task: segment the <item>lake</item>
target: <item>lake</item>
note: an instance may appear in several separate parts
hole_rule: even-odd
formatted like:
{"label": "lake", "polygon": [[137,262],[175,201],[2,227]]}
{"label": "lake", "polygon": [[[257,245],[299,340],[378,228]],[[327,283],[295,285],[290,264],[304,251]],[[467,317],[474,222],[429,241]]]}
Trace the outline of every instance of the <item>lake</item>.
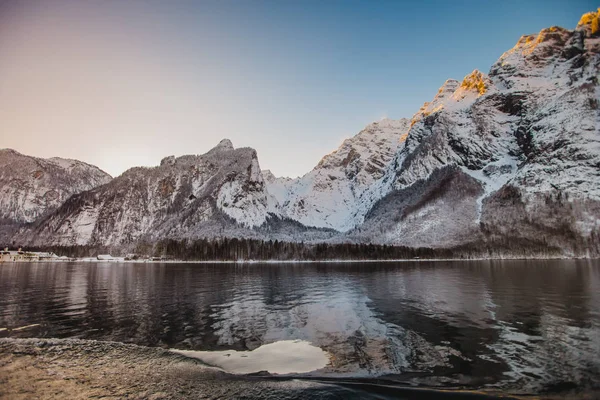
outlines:
{"label": "lake", "polygon": [[[207,353],[217,351],[247,356],[251,351],[293,343],[323,350],[329,362],[315,371],[303,370],[309,378],[342,379],[454,388],[491,389],[515,392],[536,393],[600,387],[600,262],[587,260],[517,261],[447,261],[427,262],[255,264],[15,263],[0,264],[0,329],[0,337],[43,337],[99,339]],[[311,351],[289,349],[297,359]]]}

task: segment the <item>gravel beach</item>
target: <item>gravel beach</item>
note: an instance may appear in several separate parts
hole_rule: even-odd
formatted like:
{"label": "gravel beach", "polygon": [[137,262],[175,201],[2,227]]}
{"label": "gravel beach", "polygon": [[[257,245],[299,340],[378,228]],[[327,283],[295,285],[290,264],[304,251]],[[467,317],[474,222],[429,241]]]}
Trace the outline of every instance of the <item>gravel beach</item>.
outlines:
{"label": "gravel beach", "polygon": [[87,399],[92,398],[123,399],[244,398],[298,398],[298,393],[322,388],[330,385],[295,380],[279,381],[267,381],[256,378],[227,374],[217,369],[204,365],[198,361],[158,348],[151,348],[113,342],[67,339],[0,339],[0,399]]}
{"label": "gravel beach", "polygon": [[[330,399],[352,399],[375,398],[379,399],[462,398],[480,399],[497,398],[490,394],[479,392],[429,390],[409,387],[393,387],[356,381],[330,383],[312,380],[288,379],[275,379],[266,373],[251,375],[232,375],[193,359],[163,349],[111,342],[71,339],[18,339],[6,338],[0,340],[0,399],[115,399]],[[591,399],[597,398],[597,392],[575,398]]]}

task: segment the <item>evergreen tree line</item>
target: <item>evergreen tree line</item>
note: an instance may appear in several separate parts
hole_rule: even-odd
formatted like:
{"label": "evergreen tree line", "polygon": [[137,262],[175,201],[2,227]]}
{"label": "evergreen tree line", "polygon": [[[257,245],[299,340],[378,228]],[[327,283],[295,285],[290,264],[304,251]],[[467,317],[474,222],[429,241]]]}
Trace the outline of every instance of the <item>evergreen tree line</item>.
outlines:
{"label": "evergreen tree line", "polygon": [[252,239],[224,238],[220,239],[178,240],[169,239],[160,241],[153,246],[153,256],[183,260],[195,260],[199,261],[220,260],[236,261],[241,260],[371,260],[429,258],[450,257],[453,253],[448,249],[414,248],[409,247],[367,244],[339,243],[340,244],[322,243],[313,244],[288,242],[273,240],[268,241]]}
{"label": "evergreen tree line", "polygon": [[385,260],[422,258],[424,259],[508,257],[522,257],[526,258],[545,257],[559,257],[562,253],[560,249],[543,244],[520,239],[500,238],[491,242],[476,242],[452,248],[438,248],[349,243],[311,243],[231,238],[217,238],[213,239],[182,240],[166,239],[155,242],[139,242],[133,246],[94,246],[90,245],[27,247],[27,251],[49,251],[61,256],[76,257],[94,257],[100,254],[110,254],[114,256],[123,256],[134,253],[140,259],[152,257],[162,259],[190,261],[299,260],[317,261],[322,260]]}
{"label": "evergreen tree line", "polygon": [[450,258],[525,257],[556,257],[561,255],[561,249],[522,240],[497,240],[492,243],[472,243],[452,248],[413,247],[354,243],[300,243],[267,240],[228,238],[184,240],[166,239],[155,242],[138,242],[134,247],[80,246],[62,246],[28,247],[28,251],[50,251],[61,256],[76,257],[94,257],[100,254],[110,254],[114,256],[123,256],[133,254],[142,259],[151,257],[167,260],[198,261],[218,261],[279,260],[283,261],[298,260],[318,261],[323,260],[402,260],[420,258]]}
{"label": "evergreen tree line", "polygon": [[156,258],[189,261],[227,261],[262,260],[372,260],[452,257],[453,252],[448,249],[416,248],[386,245],[341,243],[336,244],[320,243],[286,242],[282,241],[229,238],[184,240],[165,239],[154,243],[140,242],[133,247],[123,248],[116,246],[109,247],[88,245],[27,247],[26,251],[43,251],[52,252],[60,256],[80,258],[85,257],[94,257],[100,254],[110,254],[114,256],[124,256],[128,254],[134,254],[139,258]]}

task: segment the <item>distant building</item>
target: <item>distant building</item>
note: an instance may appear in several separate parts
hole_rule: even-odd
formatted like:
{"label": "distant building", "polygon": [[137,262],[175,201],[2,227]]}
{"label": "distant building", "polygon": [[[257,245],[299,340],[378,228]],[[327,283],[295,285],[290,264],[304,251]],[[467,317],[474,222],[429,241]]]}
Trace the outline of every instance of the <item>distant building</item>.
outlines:
{"label": "distant building", "polygon": [[0,262],[4,262],[13,261],[11,255],[10,250],[9,252],[8,248],[3,249],[5,250],[0,251]]}
{"label": "distant building", "polygon": [[17,251],[13,250],[10,250],[6,247],[2,252],[2,256],[1,261],[5,262],[16,261],[25,261],[25,251],[24,253],[20,247]]}

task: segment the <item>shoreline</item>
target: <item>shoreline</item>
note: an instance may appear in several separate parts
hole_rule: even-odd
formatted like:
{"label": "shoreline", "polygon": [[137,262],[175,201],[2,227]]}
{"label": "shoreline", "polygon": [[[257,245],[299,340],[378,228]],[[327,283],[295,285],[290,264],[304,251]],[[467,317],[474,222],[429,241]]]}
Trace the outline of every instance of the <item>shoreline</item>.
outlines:
{"label": "shoreline", "polygon": [[511,261],[562,260],[584,260],[593,261],[600,260],[598,257],[498,257],[496,258],[427,258],[405,259],[369,259],[347,260],[342,259],[330,260],[126,260],[117,258],[110,260],[102,260],[86,258],[74,259],[46,260],[29,260],[1,261],[0,265],[5,264],[30,263],[52,263],[65,262],[72,263],[76,262],[85,263],[144,264],[317,264],[324,263],[337,264],[360,263],[393,263],[424,262],[447,262],[494,261]]}
{"label": "shoreline", "polygon": [[[143,399],[233,398],[260,399],[264,397],[286,399],[318,398],[327,399],[354,398],[414,398],[418,397],[427,398],[461,399],[467,396],[474,399],[522,399],[531,398],[532,394],[519,394],[495,390],[413,386],[393,383],[384,379],[344,378],[345,379],[275,375],[264,372],[244,375],[231,374],[192,358],[178,354],[168,349],[141,346],[116,342],[76,339],[45,339],[35,338],[25,339],[5,338],[0,340],[0,399],[54,399],[65,398],[82,399],[95,397]],[[550,399],[593,399],[600,395],[599,391],[586,389],[587,392],[568,392],[548,394],[540,397]]]}
{"label": "shoreline", "polygon": [[[145,399],[227,398],[314,398],[315,394],[324,399],[361,398],[384,393],[391,398],[420,395],[429,398],[462,398],[466,395],[472,398],[488,399],[497,398],[523,398],[514,394],[458,388],[434,388],[393,385],[375,380],[353,379],[336,380],[313,377],[306,379],[296,376],[281,376],[264,373],[245,375],[234,375],[191,358],[160,348],[153,348],[115,342],[75,339],[20,339],[6,338],[0,340],[0,399],[21,399],[34,398],[45,399],[70,398],[80,399],[94,397]],[[599,393],[575,394],[573,398],[594,398]],[[565,394],[553,395],[548,398],[565,398]]]}

